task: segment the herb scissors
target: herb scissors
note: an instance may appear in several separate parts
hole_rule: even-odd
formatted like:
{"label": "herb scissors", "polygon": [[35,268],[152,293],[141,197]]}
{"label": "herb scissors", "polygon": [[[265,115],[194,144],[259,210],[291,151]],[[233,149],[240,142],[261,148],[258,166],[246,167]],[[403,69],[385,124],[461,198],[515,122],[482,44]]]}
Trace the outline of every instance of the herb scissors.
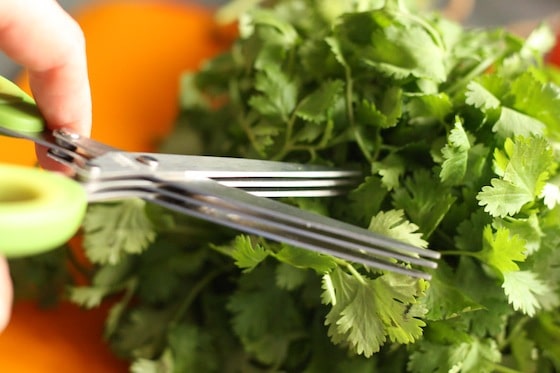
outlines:
{"label": "herb scissors", "polygon": [[429,274],[411,265],[436,269],[439,253],[415,247],[356,226],[294,207],[268,197],[301,196],[331,196],[343,193],[358,183],[361,173],[353,170],[250,159],[219,157],[127,152],[65,130],[48,131],[32,99],[9,81],[1,81],[0,86],[0,134],[30,140],[47,148],[49,157],[71,169],[71,177],[37,169],[0,165],[0,253],[13,256],[43,251],[63,243],[77,231],[89,202],[94,202],[137,197],[184,214],[277,241],[373,267],[429,280]]}

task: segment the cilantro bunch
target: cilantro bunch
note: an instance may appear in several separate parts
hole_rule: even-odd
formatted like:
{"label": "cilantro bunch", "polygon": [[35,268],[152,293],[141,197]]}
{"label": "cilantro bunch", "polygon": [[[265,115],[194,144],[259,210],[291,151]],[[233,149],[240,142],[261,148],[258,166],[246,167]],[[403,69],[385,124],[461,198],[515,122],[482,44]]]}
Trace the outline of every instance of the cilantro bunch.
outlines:
{"label": "cilantro bunch", "polygon": [[560,195],[558,169],[560,132],[560,89],[542,58],[555,41],[546,27],[540,27],[526,41],[499,29],[468,29],[397,0],[283,0],[251,9],[239,18],[240,37],[228,52],[207,62],[200,70],[182,76],[181,111],[173,134],[162,144],[162,152],[221,155],[358,167],[364,169],[364,182],[344,198],[288,199],[284,202],[343,220],[421,247],[440,251],[444,257],[430,282],[387,273],[187,218],[137,200],[91,206],[84,225],[86,254],[97,266],[90,286],[73,287],[70,298],[92,308],[112,294],[119,294],[107,321],[106,336],[116,351],[133,361],[132,372],[262,372],[283,371],[312,372],[552,372],[560,369],[559,289]]}

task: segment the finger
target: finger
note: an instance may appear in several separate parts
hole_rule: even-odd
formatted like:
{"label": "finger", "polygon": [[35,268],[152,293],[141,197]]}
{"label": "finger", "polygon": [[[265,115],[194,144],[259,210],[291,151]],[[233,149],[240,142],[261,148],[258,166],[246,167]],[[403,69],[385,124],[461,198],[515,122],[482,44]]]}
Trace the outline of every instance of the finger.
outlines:
{"label": "finger", "polygon": [[28,68],[31,88],[38,105],[50,128],[68,128],[85,135],[89,135],[91,130],[91,99],[88,79],[84,37],[79,25],[63,10],[55,0],[0,0],[0,47],[10,58]]}
{"label": "finger", "polygon": [[4,330],[7,325],[9,321],[12,307],[13,297],[13,293],[11,280],[8,266],[6,258],[0,257],[0,332]]}

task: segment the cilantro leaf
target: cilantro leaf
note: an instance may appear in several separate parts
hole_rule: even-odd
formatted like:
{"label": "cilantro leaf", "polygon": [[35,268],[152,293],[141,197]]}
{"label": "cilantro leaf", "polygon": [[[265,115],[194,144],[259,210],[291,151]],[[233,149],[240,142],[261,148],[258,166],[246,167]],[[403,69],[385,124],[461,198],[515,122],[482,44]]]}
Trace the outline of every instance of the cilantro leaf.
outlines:
{"label": "cilantro leaf", "polygon": [[480,309],[482,306],[465,294],[455,285],[452,273],[451,268],[444,263],[440,263],[437,271],[434,271],[432,279],[426,291],[426,296],[420,300],[425,306],[428,311],[425,317],[429,320],[443,320],[449,318],[456,317],[462,313],[469,312]]}
{"label": "cilantro leaf", "polygon": [[284,263],[290,264],[292,266],[301,269],[311,269],[319,274],[323,274],[329,272],[337,266],[336,260],[332,257],[288,245],[282,245],[281,250],[274,254],[275,258]]}
{"label": "cilantro leaf", "polygon": [[495,234],[490,226],[486,226],[483,231],[483,248],[479,255],[482,260],[500,272],[504,277],[506,273],[519,270],[519,265],[515,262],[523,262],[526,258],[526,253],[525,242],[517,235],[512,235],[507,228],[498,228]]}
{"label": "cilantro leaf", "polygon": [[[401,19],[398,14],[379,10],[369,12],[353,13],[346,14],[340,17],[340,22],[336,25],[335,32],[336,37],[340,39],[345,49],[346,59],[359,58],[364,65],[370,66],[384,74],[401,79],[410,75],[420,78],[441,82],[445,79],[447,71],[443,61],[444,50],[431,36],[421,23],[407,22]],[[423,57],[427,55],[434,57],[429,62]]]}
{"label": "cilantro leaf", "polygon": [[298,106],[295,113],[302,118],[312,122],[319,123],[326,120],[326,114],[331,108],[337,97],[342,93],[344,86],[343,81],[339,80],[325,81],[318,89],[311,93],[302,100]]}
{"label": "cilantro leaf", "polygon": [[387,190],[383,185],[381,179],[375,176],[369,176],[365,178],[364,182],[348,194],[349,203],[345,204],[344,207],[343,213],[349,215],[348,219],[353,219],[355,224],[364,225],[368,224],[372,216],[378,212],[383,202],[387,195]]}
{"label": "cilantro leaf", "polygon": [[488,110],[497,109],[499,108],[501,103],[499,99],[495,97],[493,93],[488,90],[481,84],[475,81],[471,81],[467,86],[465,103],[473,106],[480,109],[486,113]]}
{"label": "cilantro leaf", "polygon": [[493,371],[496,363],[500,361],[501,355],[497,345],[492,339],[474,339],[468,342],[446,346],[439,345],[426,342],[421,343],[420,349],[412,354],[407,368],[412,372],[417,373],[436,373],[453,372],[472,373],[485,372],[489,373]]}
{"label": "cilantro leaf", "polygon": [[425,237],[429,237],[441,221],[455,200],[455,197],[450,193],[448,188],[437,181],[430,171],[425,169],[421,169],[413,173],[412,177],[406,179],[403,186],[395,190],[393,194],[393,199],[395,208],[404,210],[412,222],[417,225]]}
{"label": "cilantro leaf", "polygon": [[[284,360],[291,342],[300,338],[302,325],[301,316],[293,299],[288,292],[277,287],[273,276],[268,275],[272,268],[263,265],[248,273],[240,279],[239,287],[229,298],[227,305],[228,310],[232,313],[232,323],[233,329],[247,350],[254,354],[262,363],[276,364]],[[281,313],[276,312],[281,309]]]}
{"label": "cilantro leaf", "polygon": [[527,138],[517,137],[514,141],[507,139],[505,145],[505,153],[498,152],[498,159],[503,159],[499,163],[503,169],[503,177],[491,179],[491,186],[485,186],[477,196],[480,205],[484,206],[484,210],[492,215],[501,217],[518,213],[524,205],[532,201],[541,193],[554,165],[552,150],[547,141],[540,137],[531,137]]}
{"label": "cilantro leaf", "polygon": [[289,290],[288,291],[296,289],[301,286],[309,279],[309,272],[305,270],[301,269],[285,263],[280,263],[276,268],[276,285],[281,289]]}
{"label": "cilantro leaf", "polygon": [[494,219],[493,223],[495,227],[501,227],[505,228],[514,236],[516,235],[524,241],[524,246],[526,250],[526,255],[528,256],[539,250],[541,244],[541,240],[544,235],[539,225],[539,220],[536,214],[532,213],[526,218]]}
{"label": "cilantro leaf", "polygon": [[118,203],[107,203],[90,206],[83,223],[85,235],[84,245],[87,256],[92,262],[102,264],[115,264],[128,254],[138,254],[142,252],[155,240],[156,234],[150,221],[145,212],[145,201],[138,199],[128,199]]}
{"label": "cilantro leaf", "polygon": [[386,212],[382,211],[372,217],[368,229],[379,234],[396,239],[417,247],[426,248],[429,244],[422,238],[422,234],[418,232],[418,226],[406,220],[404,216],[404,211],[400,210],[390,210]]}
{"label": "cilantro leaf", "polygon": [[499,118],[494,125],[492,129],[504,138],[509,137],[520,136],[543,135],[545,127],[543,123],[533,117],[507,107],[502,107]]}
{"label": "cilantro leaf", "polygon": [[256,242],[251,236],[245,235],[238,235],[235,240],[232,246],[231,256],[232,256],[237,266],[245,271],[251,271],[269,255],[268,251],[260,242]]}
{"label": "cilantro leaf", "polygon": [[406,111],[410,117],[410,124],[426,125],[436,123],[445,123],[446,118],[452,111],[453,105],[449,96],[443,92],[435,94],[412,95],[406,103]]}
{"label": "cilantro leaf", "polygon": [[512,271],[510,272],[504,273],[504,281],[502,287],[510,302],[515,310],[519,310],[525,314],[532,316],[536,313],[538,309],[542,308],[542,303],[539,298],[549,296],[552,294],[551,289],[547,285],[537,278],[536,274],[530,271]]}
{"label": "cilantro leaf", "polygon": [[456,119],[454,126],[448,137],[448,142],[442,149],[442,154],[444,160],[440,174],[442,182],[447,183],[451,183],[455,185],[461,183],[467,171],[468,159],[468,152],[471,146],[469,138],[460,121]]}
{"label": "cilantro leaf", "polygon": [[388,274],[382,276],[375,279],[360,278],[347,274],[338,268],[324,276],[324,283],[323,302],[332,306],[325,320],[325,324],[329,326],[328,333],[334,343],[350,346],[354,351],[367,357],[378,351],[388,338],[393,342],[408,344],[414,341],[422,335],[422,327],[426,324],[418,318],[422,311],[412,306],[422,291],[417,285],[414,279]]}
{"label": "cilantro leaf", "polygon": [[401,157],[393,153],[380,161],[372,163],[372,172],[377,173],[381,176],[381,181],[386,188],[390,191],[400,186],[400,180],[404,174],[406,170],[404,159]]}
{"label": "cilantro leaf", "polygon": [[491,223],[491,218],[481,210],[477,210],[476,212],[472,213],[468,220],[462,221],[457,228],[457,234],[454,241],[457,248],[461,250],[475,252],[480,250],[483,246],[483,236],[482,232],[487,225]]}
{"label": "cilantro leaf", "polygon": [[534,118],[540,122],[540,126],[536,123],[537,128],[546,126],[547,130],[552,132],[550,134],[556,137],[560,128],[560,88],[556,85],[552,84],[548,82],[544,83],[538,80],[532,69],[522,74],[511,83],[511,94],[515,96],[513,107],[528,116]]}
{"label": "cilantro leaf", "polygon": [[292,80],[281,70],[275,67],[270,67],[265,70],[258,72],[255,78],[255,88],[259,93],[251,97],[249,101],[250,105],[261,114],[265,116],[274,116],[278,115],[281,119],[287,121],[289,116],[295,108],[296,102],[297,83]]}
{"label": "cilantro leaf", "polygon": [[182,323],[173,327],[169,332],[167,336],[170,351],[173,358],[173,371],[178,372],[185,372],[204,371],[209,372],[218,370],[220,364],[214,358],[216,353],[213,348],[213,342],[210,335],[198,326],[190,324]]}

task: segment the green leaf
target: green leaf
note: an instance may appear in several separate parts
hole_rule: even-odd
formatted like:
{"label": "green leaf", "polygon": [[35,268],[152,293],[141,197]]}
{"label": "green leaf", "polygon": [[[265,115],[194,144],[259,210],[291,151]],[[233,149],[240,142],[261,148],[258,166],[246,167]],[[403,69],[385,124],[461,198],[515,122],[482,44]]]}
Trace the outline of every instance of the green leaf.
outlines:
{"label": "green leaf", "polygon": [[332,257],[308,250],[288,245],[282,245],[282,249],[273,256],[280,261],[300,269],[311,269],[319,274],[323,274],[329,272],[337,266],[336,260]]}
{"label": "green leaf", "polygon": [[558,185],[550,183],[545,183],[542,191],[539,197],[543,199],[544,204],[546,205],[548,209],[552,209],[560,203],[560,188]]}
{"label": "green leaf", "polygon": [[340,80],[333,80],[325,82],[316,90],[311,93],[302,100],[298,106],[295,114],[304,119],[316,123],[324,122],[327,118],[327,112],[332,109],[333,104],[337,98],[341,95],[344,87],[344,82]]}
{"label": "green leaf", "polygon": [[499,118],[494,125],[492,129],[494,131],[504,138],[519,136],[543,135],[545,128],[544,124],[539,120],[513,109],[506,107],[502,107]]}
{"label": "green leaf", "polygon": [[551,147],[544,138],[536,137],[523,138],[518,136],[514,141],[507,139],[505,145],[505,155],[498,152],[497,162],[504,173],[500,179],[495,178],[491,180],[491,186],[485,186],[477,196],[480,205],[484,206],[484,210],[493,216],[503,217],[507,215],[514,215],[519,212],[524,205],[534,200],[541,192],[552,170],[555,165]]}
{"label": "green leaf", "polygon": [[70,300],[75,303],[83,307],[90,309],[99,306],[105,297],[113,292],[113,289],[108,287],[103,287],[83,286],[71,288],[68,295]]}
{"label": "green leaf", "polygon": [[252,96],[248,101],[251,107],[264,116],[277,116],[286,122],[296,106],[297,98],[297,84],[291,79],[281,70],[275,67],[270,67],[265,70],[257,72],[255,78],[255,89],[260,93]]}
{"label": "green leaf", "polygon": [[475,81],[471,81],[467,87],[465,104],[471,105],[483,111],[483,112],[487,112],[488,110],[497,109],[501,106],[500,100],[496,97],[481,84]]}
{"label": "green leaf", "polygon": [[[515,100],[513,103],[513,107],[526,115],[536,119],[540,124],[540,127],[546,126],[546,130],[541,127],[541,134],[545,132],[550,133],[557,140],[560,133],[560,87],[549,82],[542,82],[537,79],[533,71],[533,69],[524,73],[511,83],[511,94],[515,96]],[[531,130],[537,132],[536,128]],[[539,126],[536,122],[535,126]]]}
{"label": "green leaf", "polygon": [[173,372],[215,372],[219,370],[219,363],[215,358],[216,352],[213,347],[213,342],[210,336],[204,330],[197,326],[189,324],[182,323],[173,327],[169,332],[167,336],[170,350],[173,357]]}
{"label": "green leaf", "polygon": [[486,339],[484,340],[474,340],[470,343],[463,343],[455,347],[452,351],[450,357],[450,361],[452,364],[452,370],[463,372],[465,373],[470,372],[474,373],[491,372],[495,370],[495,364],[501,360],[501,354],[495,341],[491,339]]}
{"label": "green leaf", "polygon": [[463,127],[460,120],[456,119],[454,126],[448,137],[448,142],[442,149],[442,154],[444,161],[440,173],[440,177],[443,183],[449,183],[452,185],[456,185],[462,182],[467,170],[469,150],[471,146],[469,138],[467,133]]}
{"label": "green leaf", "polygon": [[470,341],[458,344],[454,344],[449,346],[434,344],[427,342],[422,343],[419,350],[415,351],[412,355],[407,368],[414,373],[441,373],[450,372],[473,373],[489,373],[494,371],[495,364],[501,360],[501,354],[494,340],[488,339],[479,340],[475,339]]}
{"label": "green leaf", "polygon": [[394,342],[407,344],[413,342],[422,335],[422,327],[426,324],[418,318],[422,314],[421,310],[413,306],[417,297],[422,291],[414,279],[390,274],[384,275],[375,279],[357,278],[344,272],[338,268],[323,277],[323,302],[332,306],[326,317],[325,324],[329,326],[328,333],[334,343],[348,346],[359,354],[369,357],[378,352],[387,339]]}
{"label": "green leaf", "polygon": [[167,326],[170,320],[171,310],[167,309],[156,309],[144,304],[129,311],[123,319],[120,326],[113,335],[111,339],[111,346],[116,353],[120,353],[139,359],[153,359],[159,348],[160,341],[165,340],[167,332]]}
{"label": "green leaf", "polygon": [[388,193],[386,188],[382,185],[382,181],[377,176],[368,176],[358,187],[349,193],[349,203],[344,205],[344,212],[349,215],[350,218],[354,220],[356,224],[365,225],[369,223],[371,216],[375,214],[379,211],[382,204]]}
{"label": "green leaf", "polygon": [[433,232],[442,220],[455,200],[455,197],[450,193],[450,189],[439,182],[439,178],[433,176],[431,172],[425,169],[420,169],[413,173],[412,177],[406,179],[403,186],[395,190],[393,194],[393,199],[395,208],[404,210],[409,219],[418,226],[420,231],[424,234],[424,238],[429,237]]}
{"label": "green leaf", "polygon": [[[398,14],[379,10],[351,13],[341,16],[335,27],[335,35],[339,40],[347,60],[359,59],[360,63],[370,66],[382,73],[400,79],[410,76],[441,82],[445,79],[447,70],[443,62],[444,50],[436,42],[420,22],[416,23],[402,17]],[[432,57],[428,60],[424,57],[428,55]]]}
{"label": "green leaf", "polygon": [[85,234],[84,246],[87,256],[92,262],[102,264],[116,264],[124,257],[130,254],[140,254],[155,240],[156,234],[150,221],[145,212],[145,201],[138,199],[128,199],[117,203],[110,203],[98,204],[90,206],[83,223],[83,227]]}
{"label": "green leaf", "polygon": [[269,252],[259,241],[248,235],[238,235],[233,242],[231,254],[237,266],[247,272],[252,270],[268,256]]}
{"label": "green leaf", "polygon": [[372,217],[368,229],[373,232],[377,233],[384,236],[390,237],[417,247],[425,248],[428,246],[428,242],[422,239],[422,234],[418,232],[418,226],[406,220],[403,210],[390,210],[385,212],[382,211]]}
{"label": "green leaf", "polygon": [[292,46],[297,42],[299,38],[296,30],[292,24],[283,20],[270,10],[262,9],[255,9],[250,12],[249,17],[244,26],[250,28],[254,28],[260,31],[270,29],[274,30],[277,34],[273,40],[276,41],[285,48]]}
{"label": "green leaf", "polygon": [[485,206],[484,210],[493,216],[503,217],[508,215],[512,216],[519,212],[524,205],[532,201],[533,199],[532,193],[520,185],[516,185],[511,182],[501,179],[491,179],[491,186],[487,186],[483,187],[481,192],[477,196],[480,205]]}
{"label": "green leaf", "polygon": [[471,312],[481,309],[481,305],[477,303],[464,293],[455,285],[451,268],[443,262],[439,264],[437,271],[432,274],[432,278],[426,291],[426,296],[420,300],[425,306],[428,311],[425,317],[429,320],[444,320],[450,318],[456,317],[464,313]]}
{"label": "green leaf", "polygon": [[481,210],[476,210],[468,219],[461,222],[457,228],[457,234],[455,238],[455,245],[461,250],[475,252],[477,252],[481,250],[483,246],[483,231],[486,225],[491,224],[491,218]]}
{"label": "green leaf", "polygon": [[445,123],[446,117],[452,112],[453,106],[450,98],[446,93],[440,92],[441,93],[433,94],[415,95],[409,98],[409,100],[406,104],[405,110],[410,118],[409,120],[410,124],[417,125],[426,125],[436,123]]}
{"label": "green leaf", "polygon": [[517,235],[512,235],[507,228],[498,228],[495,234],[490,226],[485,226],[483,233],[483,247],[479,257],[486,263],[490,265],[505,276],[506,273],[519,270],[519,265],[515,262],[523,262],[526,258],[526,253],[525,242]]}
{"label": "green leaf", "polygon": [[528,51],[537,55],[544,54],[548,53],[556,44],[556,40],[553,29],[551,30],[550,26],[545,23],[542,23],[532,31],[526,39],[523,46],[523,50]]}
{"label": "green leaf", "polygon": [[356,121],[361,124],[385,129],[396,126],[402,114],[402,97],[403,91],[399,88],[395,87],[384,90],[383,95],[377,99],[364,99],[360,101],[356,108]]}
{"label": "green leaf", "polygon": [[550,288],[537,277],[536,274],[530,271],[513,271],[504,273],[504,281],[502,286],[507,297],[515,310],[518,310],[529,316],[534,316],[537,311],[542,308],[542,304],[539,298],[543,297],[551,296],[552,292]]}
{"label": "green leaf", "polygon": [[494,219],[493,223],[495,228],[502,227],[507,229],[513,237],[516,235],[524,241],[524,246],[526,250],[526,255],[528,256],[539,250],[541,244],[541,240],[544,235],[539,225],[539,219],[535,213],[531,213],[528,218],[518,218],[498,219]]}
{"label": "green leaf", "polygon": [[400,180],[404,174],[406,170],[406,165],[404,159],[396,154],[393,153],[386,157],[380,161],[372,163],[372,172],[381,175],[381,181],[386,188],[386,189],[390,191],[400,186]]}
{"label": "green leaf", "polygon": [[276,268],[276,284],[280,289],[284,289],[290,291],[296,289],[301,286],[305,284],[308,279],[309,272],[305,270],[301,269],[285,263],[280,263]]}
{"label": "green leaf", "polygon": [[229,298],[227,308],[232,314],[231,322],[236,335],[240,338],[247,351],[255,355],[258,360],[267,364],[278,364],[286,358],[290,344],[301,337],[302,320],[294,301],[288,292],[276,286],[274,276],[270,276],[272,269],[268,266],[262,265],[241,277],[237,288]]}

